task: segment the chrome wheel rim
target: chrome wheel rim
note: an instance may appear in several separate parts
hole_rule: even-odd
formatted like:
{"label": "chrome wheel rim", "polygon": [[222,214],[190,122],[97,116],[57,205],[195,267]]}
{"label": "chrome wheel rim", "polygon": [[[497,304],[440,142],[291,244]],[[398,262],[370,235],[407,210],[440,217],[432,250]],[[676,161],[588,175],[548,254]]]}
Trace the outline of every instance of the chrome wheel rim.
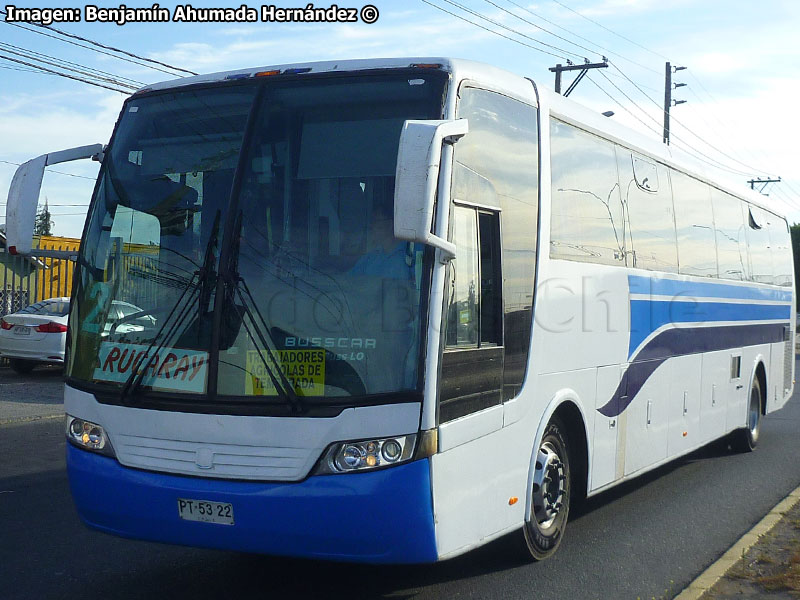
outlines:
{"label": "chrome wheel rim", "polygon": [[564,498],[566,490],[566,483],[565,466],[552,443],[546,442],[539,450],[537,457],[533,481],[533,513],[536,523],[541,530],[545,530],[552,526],[564,507]]}
{"label": "chrome wheel rim", "polygon": [[748,414],[748,427],[752,441],[755,442],[758,440],[760,425],[760,416],[761,412],[760,407],[760,395],[758,389],[754,386],[751,390]]}

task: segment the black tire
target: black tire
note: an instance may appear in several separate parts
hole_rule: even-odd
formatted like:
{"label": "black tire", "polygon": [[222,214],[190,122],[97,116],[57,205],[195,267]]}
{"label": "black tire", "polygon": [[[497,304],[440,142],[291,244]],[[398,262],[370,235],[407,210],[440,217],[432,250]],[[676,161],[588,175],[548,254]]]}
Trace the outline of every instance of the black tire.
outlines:
{"label": "black tire", "polygon": [[547,426],[537,453],[531,502],[531,512],[527,515],[523,530],[524,547],[529,560],[541,561],[553,555],[560,545],[568,519],[572,488],[569,449],[569,445],[565,427],[558,418],[554,417]]}
{"label": "black tire", "polygon": [[764,398],[762,394],[760,380],[756,377],[753,382],[748,400],[747,424],[743,429],[738,429],[731,434],[731,447],[738,452],[750,452],[754,450],[758,443],[760,431],[760,424]]}
{"label": "black tire", "polygon": [[21,375],[27,374],[31,372],[36,365],[36,361],[32,361],[23,359],[10,359],[10,365],[12,370]]}

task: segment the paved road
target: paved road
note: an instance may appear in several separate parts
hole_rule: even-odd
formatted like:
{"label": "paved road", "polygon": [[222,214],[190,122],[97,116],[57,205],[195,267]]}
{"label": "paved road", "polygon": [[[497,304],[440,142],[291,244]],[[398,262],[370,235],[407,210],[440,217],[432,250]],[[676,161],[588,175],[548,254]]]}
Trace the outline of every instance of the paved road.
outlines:
{"label": "paved road", "polygon": [[63,415],[63,387],[62,374],[63,370],[59,367],[47,366],[41,366],[35,368],[31,373],[24,375],[19,375],[9,368],[5,367],[0,368],[0,425],[16,422],[51,418]]}
{"label": "paved road", "polygon": [[672,597],[721,554],[775,504],[800,483],[800,401],[795,397],[784,410],[765,418],[759,451],[745,455],[730,454],[718,444],[589,501],[587,508],[571,522],[563,546],[555,559],[537,564],[514,564],[503,555],[507,544],[503,539],[468,555],[442,564],[417,567],[379,567],[322,563],[173,547],[114,538],[84,529],[78,520],[70,499],[64,467],[62,422],[42,421],[0,426],[0,598],[70,598],[90,596],[101,598],[293,598],[384,598],[425,600],[443,598],[542,598],[568,600],[586,598],[630,599]]}

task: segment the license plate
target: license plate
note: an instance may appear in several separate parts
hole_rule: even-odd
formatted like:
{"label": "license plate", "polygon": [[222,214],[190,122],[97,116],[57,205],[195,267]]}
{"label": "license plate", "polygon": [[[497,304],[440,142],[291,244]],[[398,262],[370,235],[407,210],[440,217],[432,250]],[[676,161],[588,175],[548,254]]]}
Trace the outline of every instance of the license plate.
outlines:
{"label": "license plate", "polygon": [[230,525],[234,524],[233,506],[229,503],[225,503],[202,500],[190,499],[182,499],[178,498],[178,509],[179,517],[185,520]]}
{"label": "license plate", "polygon": [[16,325],[18,326],[14,326],[13,330],[13,334],[18,335],[30,335],[31,327]]}

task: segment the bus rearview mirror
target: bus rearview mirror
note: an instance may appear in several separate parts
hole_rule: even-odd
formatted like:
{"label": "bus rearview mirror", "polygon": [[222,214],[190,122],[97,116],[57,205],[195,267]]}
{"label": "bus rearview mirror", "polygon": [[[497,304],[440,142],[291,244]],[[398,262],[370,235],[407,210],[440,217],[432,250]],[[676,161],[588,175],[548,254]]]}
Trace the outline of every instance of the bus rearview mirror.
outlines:
{"label": "bus rearview mirror", "polygon": [[399,239],[426,244],[441,249],[444,258],[453,258],[455,254],[455,245],[447,240],[432,233],[434,212],[443,143],[454,143],[468,132],[468,121],[464,119],[452,120],[408,120],[404,123],[400,139],[395,183],[394,226],[394,235]]}
{"label": "bus rearview mirror", "polygon": [[103,144],[94,144],[45,154],[24,163],[16,170],[9,189],[6,208],[6,241],[8,252],[12,254],[29,254],[31,250],[37,206],[45,167],[51,165],[80,159],[93,158],[100,160],[103,152]]}

